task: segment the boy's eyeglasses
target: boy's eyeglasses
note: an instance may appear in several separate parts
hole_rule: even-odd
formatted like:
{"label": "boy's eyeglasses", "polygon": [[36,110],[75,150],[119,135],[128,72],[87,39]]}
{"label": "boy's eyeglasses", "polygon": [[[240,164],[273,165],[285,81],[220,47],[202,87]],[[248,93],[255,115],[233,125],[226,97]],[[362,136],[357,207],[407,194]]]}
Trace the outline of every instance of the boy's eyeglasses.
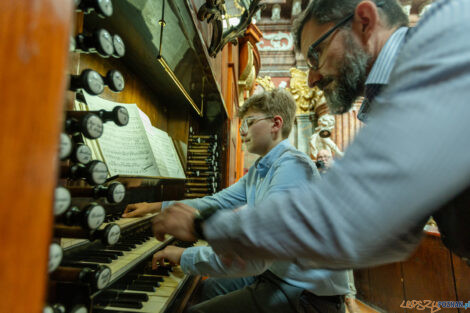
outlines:
{"label": "boy's eyeglasses", "polygon": [[255,123],[262,120],[274,118],[273,117],[272,115],[265,115],[267,116],[257,117],[248,117],[242,121],[239,131],[241,132],[239,133],[245,133],[247,132],[249,127],[253,125]]}

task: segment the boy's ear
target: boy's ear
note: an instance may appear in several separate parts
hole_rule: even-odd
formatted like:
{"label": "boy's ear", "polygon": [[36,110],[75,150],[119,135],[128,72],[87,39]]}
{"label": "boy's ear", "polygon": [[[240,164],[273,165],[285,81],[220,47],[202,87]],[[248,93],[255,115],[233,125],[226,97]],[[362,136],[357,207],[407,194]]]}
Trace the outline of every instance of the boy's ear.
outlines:
{"label": "boy's ear", "polygon": [[283,125],[283,120],[281,116],[277,115],[273,117],[274,122],[273,129],[275,131],[280,131],[282,129]]}

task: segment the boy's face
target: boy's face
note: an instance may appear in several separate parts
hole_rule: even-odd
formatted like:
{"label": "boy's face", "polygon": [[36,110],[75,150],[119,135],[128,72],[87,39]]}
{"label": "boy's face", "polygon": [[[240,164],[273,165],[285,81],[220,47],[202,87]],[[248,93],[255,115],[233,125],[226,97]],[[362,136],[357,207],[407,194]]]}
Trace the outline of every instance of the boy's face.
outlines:
{"label": "boy's face", "polygon": [[246,147],[248,152],[256,154],[263,156],[263,155],[267,154],[272,146],[273,140],[272,128],[273,124],[273,118],[271,115],[249,109],[246,113],[242,120],[242,125],[240,129],[241,138]]}

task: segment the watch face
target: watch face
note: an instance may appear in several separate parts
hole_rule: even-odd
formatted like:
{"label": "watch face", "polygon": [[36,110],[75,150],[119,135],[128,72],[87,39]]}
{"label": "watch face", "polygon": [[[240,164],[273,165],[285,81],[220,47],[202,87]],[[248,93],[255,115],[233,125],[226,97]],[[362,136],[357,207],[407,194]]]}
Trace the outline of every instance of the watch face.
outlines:
{"label": "watch face", "polygon": [[92,95],[97,95],[101,94],[104,90],[104,83],[102,78],[100,74],[95,71],[92,70],[87,73],[86,78],[86,84],[84,87],[85,90]]}
{"label": "watch face", "polygon": [[108,31],[104,29],[100,29],[97,33],[98,41],[99,45],[97,50],[103,55],[105,56],[109,56],[113,54],[114,50],[113,39],[109,32]]}

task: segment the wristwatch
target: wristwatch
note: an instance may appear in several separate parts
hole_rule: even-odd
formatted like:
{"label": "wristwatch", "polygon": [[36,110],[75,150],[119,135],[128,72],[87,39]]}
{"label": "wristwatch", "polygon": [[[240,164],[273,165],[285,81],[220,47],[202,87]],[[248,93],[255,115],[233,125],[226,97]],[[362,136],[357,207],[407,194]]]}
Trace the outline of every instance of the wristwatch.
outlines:
{"label": "wristwatch", "polygon": [[194,231],[195,236],[199,239],[205,240],[205,238],[202,227],[202,224],[214,214],[217,210],[216,208],[212,207],[210,208],[205,209],[201,210],[197,210],[195,213],[195,216],[193,221]]}

